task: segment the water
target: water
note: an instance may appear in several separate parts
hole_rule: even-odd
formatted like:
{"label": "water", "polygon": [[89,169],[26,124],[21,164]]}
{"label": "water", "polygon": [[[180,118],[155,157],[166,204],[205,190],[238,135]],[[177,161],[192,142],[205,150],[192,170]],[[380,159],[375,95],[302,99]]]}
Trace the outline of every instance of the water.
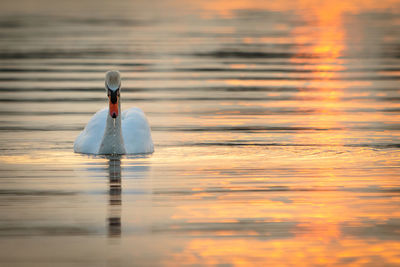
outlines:
{"label": "water", "polygon": [[[259,1],[105,1],[14,1],[2,1],[0,24],[0,103],[0,266],[192,266],[219,265],[223,266],[270,265],[394,266],[400,264],[400,181],[399,177],[400,59],[400,9],[398,1],[282,1],[271,3]],[[151,123],[155,154],[117,158],[95,157],[72,153],[73,141],[94,113],[105,106],[104,73],[110,69],[120,69],[123,79],[122,108],[137,106],[143,109]]]}

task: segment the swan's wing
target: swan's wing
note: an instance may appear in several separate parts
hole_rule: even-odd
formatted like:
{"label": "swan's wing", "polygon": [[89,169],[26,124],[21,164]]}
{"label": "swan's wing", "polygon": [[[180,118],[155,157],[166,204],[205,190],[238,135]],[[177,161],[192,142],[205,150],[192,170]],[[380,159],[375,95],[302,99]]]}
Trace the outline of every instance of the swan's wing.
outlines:
{"label": "swan's wing", "polygon": [[123,112],[122,117],[122,131],[126,152],[129,154],[148,153],[152,153],[154,150],[150,127],[146,117],[142,110],[138,108],[132,108]]}
{"label": "swan's wing", "polygon": [[88,123],[85,128],[76,139],[74,143],[74,151],[80,153],[95,154],[98,152],[100,144],[102,140],[104,133],[106,122],[106,118],[108,111],[107,107],[99,111],[95,114],[93,116]]}

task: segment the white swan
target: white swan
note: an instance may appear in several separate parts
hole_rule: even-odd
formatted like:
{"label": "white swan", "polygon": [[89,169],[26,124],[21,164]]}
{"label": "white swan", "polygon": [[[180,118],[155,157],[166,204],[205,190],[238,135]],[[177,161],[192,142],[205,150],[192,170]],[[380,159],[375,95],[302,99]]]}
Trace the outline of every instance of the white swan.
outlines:
{"label": "white swan", "polygon": [[120,75],[118,71],[109,71],[106,73],[105,86],[109,100],[109,108],[105,108],[97,112],[90,120],[83,131],[79,134],[74,143],[74,151],[78,153],[95,154],[129,154],[152,153],[154,150],[149,124],[144,114],[141,109],[135,107],[127,110],[121,113],[120,93],[121,83]]}

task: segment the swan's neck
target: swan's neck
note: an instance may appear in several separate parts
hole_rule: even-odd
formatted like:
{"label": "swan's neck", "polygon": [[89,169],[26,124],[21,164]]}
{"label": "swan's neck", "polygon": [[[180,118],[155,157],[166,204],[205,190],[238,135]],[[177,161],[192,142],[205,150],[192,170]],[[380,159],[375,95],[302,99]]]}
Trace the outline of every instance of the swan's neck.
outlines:
{"label": "swan's neck", "polygon": [[122,113],[121,111],[120,102],[118,103],[119,114],[117,118],[113,119],[108,112],[107,117],[106,126],[104,134],[99,150],[98,154],[126,154],[122,133],[121,117]]}

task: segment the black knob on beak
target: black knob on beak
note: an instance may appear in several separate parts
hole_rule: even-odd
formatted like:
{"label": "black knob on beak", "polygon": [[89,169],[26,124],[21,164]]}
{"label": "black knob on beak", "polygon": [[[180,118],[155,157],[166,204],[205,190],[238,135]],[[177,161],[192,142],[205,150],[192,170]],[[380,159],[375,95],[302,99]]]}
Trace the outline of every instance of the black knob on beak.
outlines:
{"label": "black knob on beak", "polygon": [[116,104],[117,102],[117,98],[119,94],[119,90],[118,89],[114,91],[109,89],[108,91],[108,95],[110,99],[111,103]]}

